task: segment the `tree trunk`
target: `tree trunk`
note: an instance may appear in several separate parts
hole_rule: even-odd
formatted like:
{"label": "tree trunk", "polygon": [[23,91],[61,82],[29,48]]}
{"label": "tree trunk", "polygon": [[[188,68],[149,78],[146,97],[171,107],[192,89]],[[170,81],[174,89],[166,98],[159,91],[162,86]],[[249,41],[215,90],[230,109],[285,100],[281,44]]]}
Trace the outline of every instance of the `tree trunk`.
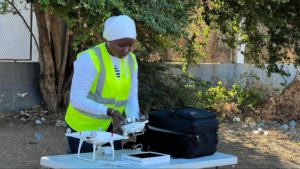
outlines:
{"label": "tree trunk", "polygon": [[64,22],[59,18],[41,10],[39,3],[34,3],[34,7],[39,33],[39,42],[41,50],[40,59],[40,90],[47,109],[51,112],[55,112],[59,110],[59,108],[65,108],[67,103],[68,97],[63,94],[69,94],[70,82],[71,76],[66,77],[66,69],[67,61],[73,61],[73,59],[68,60],[69,42],[69,38],[68,31]]}

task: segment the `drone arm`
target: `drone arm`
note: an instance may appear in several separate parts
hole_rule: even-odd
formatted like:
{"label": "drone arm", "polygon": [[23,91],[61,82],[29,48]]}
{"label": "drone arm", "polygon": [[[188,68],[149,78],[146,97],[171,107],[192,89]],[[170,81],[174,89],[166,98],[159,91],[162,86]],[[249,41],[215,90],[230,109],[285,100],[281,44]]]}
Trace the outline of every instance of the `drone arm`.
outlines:
{"label": "drone arm", "polygon": [[93,145],[93,162],[95,158],[96,147],[96,144],[94,142]]}
{"label": "drone arm", "polygon": [[95,152],[96,146],[94,142],[93,144],[93,155],[92,159],[85,158],[80,156],[81,148],[84,141],[83,139],[80,139],[80,142],[78,148],[78,158],[81,159],[89,161],[94,161],[95,157]]}
{"label": "drone arm", "polygon": [[111,148],[112,152],[112,161],[114,158],[114,147],[113,140],[111,140],[110,143]]}
{"label": "drone arm", "polygon": [[78,158],[82,158],[80,156],[81,148],[83,143],[83,139],[80,139],[80,142],[78,148],[78,153],[77,151]]}

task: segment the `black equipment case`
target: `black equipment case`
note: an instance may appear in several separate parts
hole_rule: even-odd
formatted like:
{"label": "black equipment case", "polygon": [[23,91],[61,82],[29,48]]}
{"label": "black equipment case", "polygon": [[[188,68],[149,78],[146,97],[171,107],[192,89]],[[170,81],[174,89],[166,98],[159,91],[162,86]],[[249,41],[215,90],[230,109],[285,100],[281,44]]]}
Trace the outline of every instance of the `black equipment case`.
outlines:
{"label": "black equipment case", "polygon": [[145,134],[137,137],[137,143],[143,143],[143,151],[152,151],[169,154],[175,158],[192,158],[210,155],[216,152],[217,148],[218,138],[218,126],[219,124],[215,113],[202,109],[198,109],[191,107],[184,107],[171,110],[163,111],[158,111],[149,113],[149,122],[146,128]]}

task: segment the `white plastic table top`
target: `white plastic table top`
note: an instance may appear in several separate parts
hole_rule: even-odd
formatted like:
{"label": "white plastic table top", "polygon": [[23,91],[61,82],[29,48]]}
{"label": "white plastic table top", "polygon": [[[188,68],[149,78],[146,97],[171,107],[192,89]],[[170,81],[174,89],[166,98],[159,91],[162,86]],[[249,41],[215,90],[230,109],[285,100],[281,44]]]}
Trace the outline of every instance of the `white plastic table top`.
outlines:
{"label": "white plastic table top", "polygon": [[[208,156],[190,159],[173,159],[171,158],[170,162],[166,163],[162,163],[150,165],[144,165],[144,166],[121,161],[122,154],[126,154],[133,153],[133,150],[115,150],[115,160],[106,160],[99,157],[94,161],[88,161],[82,160],[77,158],[77,154],[58,155],[52,156],[47,156],[41,157],[40,162],[42,166],[53,168],[202,168],[213,167],[237,164],[238,160],[237,156],[216,152],[215,154]],[[84,153],[83,156],[91,157],[91,153]]]}

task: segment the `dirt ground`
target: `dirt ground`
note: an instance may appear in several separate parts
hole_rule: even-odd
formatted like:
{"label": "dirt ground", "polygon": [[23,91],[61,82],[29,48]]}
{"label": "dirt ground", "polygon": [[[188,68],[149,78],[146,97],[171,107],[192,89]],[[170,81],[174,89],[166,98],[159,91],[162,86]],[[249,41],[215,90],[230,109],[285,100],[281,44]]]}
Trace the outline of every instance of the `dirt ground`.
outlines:
{"label": "dirt ground", "polygon": [[[262,117],[264,120],[257,120],[249,119],[224,121],[220,121],[218,151],[238,156],[238,164],[234,166],[221,167],[225,168],[300,168],[300,113],[300,81],[297,81],[291,85],[278,97],[271,98],[262,108]],[[64,135],[65,127],[56,127],[56,123],[58,119],[63,120],[63,114],[49,115],[38,107],[28,112],[10,113],[0,113],[0,168],[44,168],[39,165],[40,156],[47,156],[67,153],[66,139]],[[283,129],[281,125],[286,124],[291,120],[295,120],[296,124],[296,128]],[[40,134],[41,139],[35,135]]]}
{"label": "dirt ground", "polygon": [[[300,132],[299,128],[287,131],[282,131],[280,128],[280,124],[272,124],[264,123],[263,131],[265,131],[265,134],[255,134],[253,131],[260,123],[253,127],[253,123],[236,122],[230,121],[232,122],[221,122],[219,132],[219,138],[218,151],[231,154],[238,156],[238,163],[234,168],[300,168]],[[1,152],[0,157],[0,168],[44,168],[39,165],[40,156],[45,156],[61,154],[66,154],[66,139],[64,136],[64,127],[55,127],[55,120],[46,117],[42,124],[36,124],[35,121],[28,120],[28,121],[20,120],[19,115],[13,115],[3,112],[0,121],[0,133],[1,137],[0,142],[0,146]],[[43,137],[39,140],[34,136],[38,131]],[[233,168],[231,166],[221,168]]]}

